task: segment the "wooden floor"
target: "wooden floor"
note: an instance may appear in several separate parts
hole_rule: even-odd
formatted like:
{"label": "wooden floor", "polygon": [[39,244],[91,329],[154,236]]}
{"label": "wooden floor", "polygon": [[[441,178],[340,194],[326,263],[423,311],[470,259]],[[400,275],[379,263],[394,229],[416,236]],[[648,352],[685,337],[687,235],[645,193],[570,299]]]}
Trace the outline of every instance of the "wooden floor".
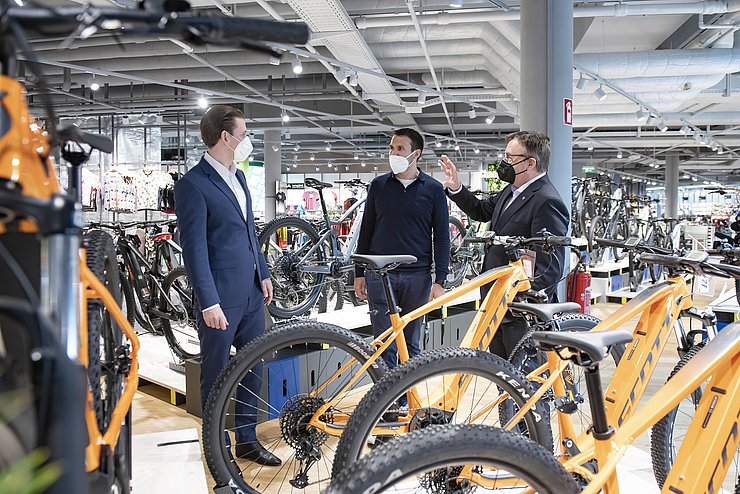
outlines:
{"label": "wooden floor", "polygon": [[[152,384],[141,388],[136,394],[133,406],[134,428],[134,434],[140,434],[196,428],[200,437],[201,420],[187,413],[184,406],[174,406],[169,403],[169,392]],[[677,361],[675,342],[669,342],[664,355],[660,360],[658,366],[646,392],[646,397],[650,397],[665,381]],[[603,319],[616,310],[620,305],[608,303],[593,306],[593,314]],[[649,453],[649,438],[647,434],[637,440],[635,446],[644,451]],[[711,299],[707,297],[695,296],[695,302],[698,307],[704,307]],[[203,467],[206,473],[209,490],[213,489],[214,483],[204,462]],[[625,329],[634,329],[635,320],[624,326]]]}

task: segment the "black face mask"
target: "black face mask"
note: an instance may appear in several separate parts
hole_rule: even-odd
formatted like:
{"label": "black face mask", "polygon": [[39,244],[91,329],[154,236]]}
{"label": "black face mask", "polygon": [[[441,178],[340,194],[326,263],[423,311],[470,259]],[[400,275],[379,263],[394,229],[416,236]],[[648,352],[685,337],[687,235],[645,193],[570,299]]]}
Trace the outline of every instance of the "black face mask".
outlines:
{"label": "black face mask", "polygon": [[499,179],[500,179],[508,183],[513,184],[515,180],[518,175],[527,171],[526,169],[519,172],[515,172],[513,166],[521,163],[525,161],[530,158],[527,158],[511,164],[504,162],[506,161],[501,160],[498,167],[497,172]]}

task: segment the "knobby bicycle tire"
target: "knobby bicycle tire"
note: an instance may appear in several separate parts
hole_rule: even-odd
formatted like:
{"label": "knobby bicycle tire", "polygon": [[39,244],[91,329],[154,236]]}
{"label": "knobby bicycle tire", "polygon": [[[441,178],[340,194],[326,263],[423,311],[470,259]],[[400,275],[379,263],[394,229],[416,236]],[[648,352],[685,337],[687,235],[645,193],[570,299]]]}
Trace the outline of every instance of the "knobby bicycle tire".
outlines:
{"label": "knobby bicycle tire", "polygon": [[[308,222],[300,218],[289,216],[282,216],[274,219],[265,225],[259,235],[258,241],[266,259],[273,283],[274,291],[273,301],[268,305],[268,310],[275,318],[286,319],[303,315],[311,310],[319,298],[326,275],[322,273],[302,273],[299,261],[293,256],[294,252],[284,251],[273,253],[270,249],[270,242],[280,229],[294,228],[307,236],[307,244],[301,244],[302,250],[307,251],[319,242],[319,236],[315,228]],[[322,247],[315,251],[313,263],[325,265],[325,253]],[[302,289],[302,284],[308,282],[308,286]]]}
{"label": "knobby bicycle tire", "polygon": [[[541,446],[517,434],[499,429],[470,424],[460,425],[442,425],[417,431],[395,438],[348,467],[334,479],[330,487],[324,494],[364,494],[384,492],[396,484],[406,484],[409,480],[421,477],[420,483],[427,481],[424,492],[469,492],[455,482],[461,465],[472,465],[497,468],[507,471],[522,479],[538,492],[544,494],[574,494],[581,490],[572,477],[552,455]],[[436,481],[436,485],[428,484]]]}
{"label": "knobby bicycle tire", "polygon": [[[111,390],[118,389],[122,380],[112,372],[116,349],[122,344],[122,333],[99,299],[88,301],[88,376],[92,394],[93,404],[99,429],[105,432],[119,395]],[[99,230],[90,230],[83,238],[87,251],[86,256],[87,266],[104,285],[120,306],[121,300],[119,273],[112,238],[106,233]],[[104,370],[110,366],[110,371]]]}
{"label": "knobby bicycle tire", "polygon": [[[178,287],[182,290],[190,289],[189,299],[184,303],[182,308],[185,312],[186,319],[185,325],[193,329],[184,335],[197,340],[197,323],[195,318],[193,300],[194,302],[194,295],[192,291],[192,286],[187,279],[187,274],[184,267],[180,266],[170,271],[163,281],[162,286],[163,295],[160,301],[160,310],[166,313],[170,313],[173,309],[164,297],[165,293],[172,301],[172,296],[170,290],[178,280],[184,277],[188,282],[186,288]],[[182,360],[199,358],[200,352],[189,351],[180,343],[170,320],[164,317],[160,318],[162,331],[171,350],[178,358]],[[189,335],[190,332],[194,334]]]}
{"label": "knobby bicycle tire", "polygon": [[[230,398],[233,390],[239,386],[244,376],[256,365],[267,362],[283,349],[288,348],[295,349],[306,343],[334,349],[339,349],[357,360],[357,365],[364,364],[375,351],[371,346],[355,333],[335,325],[308,320],[294,320],[274,326],[262,336],[241,348],[217,378],[208,397],[203,414],[203,447],[207,465],[218,486],[231,485],[250,493],[257,492],[242,477],[238,464],[230,459],[224,436],[224,431]],[[383,360],[378,358],[368,367],[367,374],[373,383],[378,381],[387,370]],[[315,382],[316,388],[325,382],[320,379]],[[274,468],[273,471],[283,472]]]}
{"label": "knobby bicycle tire", "polygon": [[[680,404],[653,426],[651,437],[651,454],[653,470],[658,485],[662,488],[672,466],[680,444],[676,444],[677,440],[677,427],[676,423],[679,416]],[[693,347],[681,358],[668,377],[668,382],[681,369],[705,346],[707,342],[703,341]],[[689,407],[684,414],[693,413],[698,406],[702,396],[701,386],[691,394]],[[738,492],[740,488],[740,480],[737,469],[738,452],[735,451],[735,472],[731,468],[728,474],[733,476],[735,480],[734,492]],[[687,417],[686,424],[690,421]]]}
{"label": "knobby bicycle tire", "polygon": [[[124,345],[122,331],[99,299],[88,301],[87,313],[88,339],[88,363],[87,372],[92,398],[92,404],[100,431],[104,433],[108,428],[115,408],[123,391],[123,375],[119,372],[116,360],[119,356],[119,351]],[[108,233],[98,230],[92,230],[84,235],[83,240],[86,250],[86,258],[87,266],[103,284],[120,308],[122,298],[120,276],[113,241]],[[113,465],[104,463],[100,466],[114,481],[120,492],[129,492],[131,476],[131,442],[132,438],[131,409],[129,409],[120,430],[117,446],[113,454]]]}
{"label": "knobby bicycle tire", "polygon": [[[339,442],[333,463],[332,478],[336,476],[360,457],[365,444],[377,423],[401,395],[424,380],[445,373],[483,376],[509,395],[518,405],[523,405],[533,392],[531,384],[508,362],[494,354],[473,349],[456,347],[454,348],[442,348],[424,353],[388,372],[362,399],[353,413]],[[533,440],[552,450],[552,437],[547,413],[543,405],[538,403],[535,410],[527,413],[522,421],[527,426],[518,429]]]}

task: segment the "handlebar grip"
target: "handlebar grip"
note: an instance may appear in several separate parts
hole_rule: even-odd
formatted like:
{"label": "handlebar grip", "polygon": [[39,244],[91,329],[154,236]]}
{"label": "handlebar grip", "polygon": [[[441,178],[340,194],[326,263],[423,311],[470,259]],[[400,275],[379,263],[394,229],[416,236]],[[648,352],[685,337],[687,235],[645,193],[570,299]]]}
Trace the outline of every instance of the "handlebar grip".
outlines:
{"label": "handlebar grip", "polygon": [[640,261],[647,264],[658,264],[666,266],[677,267],[681,265],[682,258],[675,256],[666,255],[662,254],[648,253],[640,254]]}
{"label": "handlebar grip", "polygon": [[253,41],[262,41],[292,44],[304,44],[308,42],[310,33],[308,28],[305,24],[299,23],[273,21],[269,20],[219,16],[181,16],[172,22],[197,27],[207,27],[215,30],[225,37],[231,37],[247,39]]}
{"label": "handlebar grip", "polygon": [[604,246],[621,248],[625,248],[626,247],[623,243],[610,239],[598,237],[594,239],[597,244]]}
{"label": "handlebar grip", "polygon": [[572,241],[571,237],[563,236],[551,236],[546,238],[546,244],[553,246],[567,246],[571,245]]}

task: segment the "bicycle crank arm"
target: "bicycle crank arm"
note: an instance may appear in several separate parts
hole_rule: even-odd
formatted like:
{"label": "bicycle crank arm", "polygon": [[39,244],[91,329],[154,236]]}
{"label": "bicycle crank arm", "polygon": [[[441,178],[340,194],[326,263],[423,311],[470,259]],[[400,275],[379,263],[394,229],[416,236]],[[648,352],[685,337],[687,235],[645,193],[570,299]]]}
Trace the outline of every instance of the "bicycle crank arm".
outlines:
{"label": "bicycle crank arm", "polygon": [[152,315],[161,319],[166,319],[172,321],[180,321],[183,317],[183,313],[178,310],[175,314],[164,312],[156,308],[152,308],[148,313]]}

